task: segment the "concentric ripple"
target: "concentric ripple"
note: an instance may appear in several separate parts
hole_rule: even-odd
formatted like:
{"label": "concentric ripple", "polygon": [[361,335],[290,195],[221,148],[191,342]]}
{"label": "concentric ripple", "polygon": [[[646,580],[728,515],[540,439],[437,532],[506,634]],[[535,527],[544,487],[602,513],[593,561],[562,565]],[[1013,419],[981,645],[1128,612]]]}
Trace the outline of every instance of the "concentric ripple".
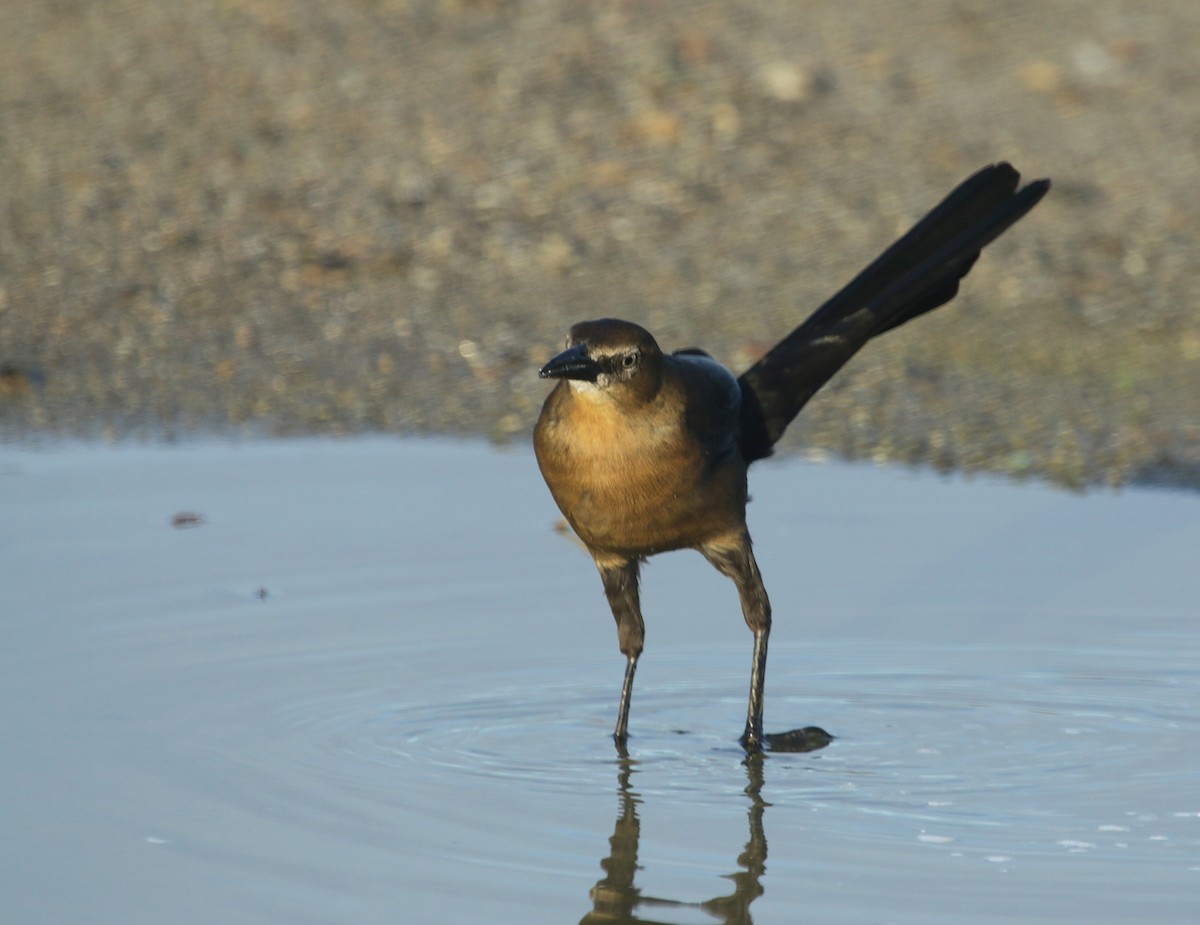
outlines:
{"label": "concentric ripple", "polygon": [[[1199,796],[1179,790],[1177,755],[1200,680],[1190,653],[1165,664],[1160,650],[1126,650],[988,651],[972,646],[906,651],[858,642],[777,650],[768,691],[768,728],[820,723],[838,737],[824,752],[767,756],[763,796],[772,805],[803,809],[844,835],[873,839],[914,838],[932,844],[988,846],[992,853],[1076,850],[1141,841],[1162,848],[1200,845]],[[491,789],[579,794],[612,788],[616,758],[609,736],[615,692],[612,664],[598,659],[527,672],[523,677],[477,675],[458,689],[405,698],[384,687],[278,704],[273,717],[318,785],[332,775],[354,790],[401,778],[413,800],[488,781]],[[677,650],[636,693],[630,749],[641,799],[722,805],[747,786],[736,741],[743,708],[741,690],[702,679],[730,677],[729,652],[699,648]],[[855,673],[789,668],[812,665],[857,664]]]}

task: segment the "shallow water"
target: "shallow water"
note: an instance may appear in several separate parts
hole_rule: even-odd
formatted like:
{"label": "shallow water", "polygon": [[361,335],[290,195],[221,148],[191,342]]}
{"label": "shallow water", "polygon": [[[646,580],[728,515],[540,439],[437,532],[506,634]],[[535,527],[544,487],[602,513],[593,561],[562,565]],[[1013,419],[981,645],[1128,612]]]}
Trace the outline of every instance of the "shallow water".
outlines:
{"label": "shallow water", "polygon": [[[746,761],[736,743],[744,717],[751,645],[731,586],[693,553],[655,558],[643,576],[648,635],[633,703],[629,759],[618,758],[609,739],[622,663],[594,568],[580,550],[551,528],[556,515],[529,453],[468,444],[355,439],[170,447],[0,449],[0,803],[5,835],[0,875],[5,922],[801,922],[1193,921],[1200,890],[1200,628],[1200,497],[1159,491],[1077,497],[1041,488],[850,466],[768,463],[752,474],[752,529],[776,616],[767,686],[767,730],[817,723],[839,737],[824,751]],[[181,511],[202,515],[193,529],[170,526]]]}

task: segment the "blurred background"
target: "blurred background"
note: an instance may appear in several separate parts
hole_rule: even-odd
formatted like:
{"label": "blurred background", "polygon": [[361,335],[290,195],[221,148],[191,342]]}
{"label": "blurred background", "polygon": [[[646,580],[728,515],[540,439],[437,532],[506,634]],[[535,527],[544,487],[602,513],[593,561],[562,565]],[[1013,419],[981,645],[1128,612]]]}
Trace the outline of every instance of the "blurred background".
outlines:
{"label": "blurred background", "polygon": [[1052,176],[1052,194],[980,260],[955,304],[870,346],[807,409],[786,438],[793,450],[1048,478],[1073,487],[1136,480],[1200,484],[1200,287],[1196,272],[1200,5],[1184,0],[984,0],[683,2],[555,0],[49,0],[0,6],[0,433],[19,440],[55,435],[167,439],[190,433],[461,433],[524,441],[547,390],[535,375],[574,321],[611,314],[646,324],[666,349],[701,345],[739,373],[975,168],[1007,158],[1029,178]]}

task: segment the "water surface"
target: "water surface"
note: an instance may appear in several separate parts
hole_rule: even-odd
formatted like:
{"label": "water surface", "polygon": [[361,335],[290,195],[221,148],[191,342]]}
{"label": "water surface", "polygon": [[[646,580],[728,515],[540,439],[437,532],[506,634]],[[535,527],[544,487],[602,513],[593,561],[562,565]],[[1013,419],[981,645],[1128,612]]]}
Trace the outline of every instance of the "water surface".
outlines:
{"label": "water surface", "polygon": [[1074,496],[1042,488],[861,467],[768,462],[752,474],[752,534],[776,614],[767,684],[767,730],[817,723],[839,736],[827,750],[746,761],[736,743],[744,717],[751,645],[732,586],[693,553],[657,557],[643,574],[648,643],[635,690],[628,759],[619,758],[608,740],[623,663],[593,565],[552,526],[557,516],[528,451],[499,452],[476,444],[358,439],[151,447],[0,449],[0,800],[4,833],[0,882],[6,921],[115,923],[498,922],[1192,922],[1200,889],[1200,633],[1197,628],[1200,497],[1156,491]]}

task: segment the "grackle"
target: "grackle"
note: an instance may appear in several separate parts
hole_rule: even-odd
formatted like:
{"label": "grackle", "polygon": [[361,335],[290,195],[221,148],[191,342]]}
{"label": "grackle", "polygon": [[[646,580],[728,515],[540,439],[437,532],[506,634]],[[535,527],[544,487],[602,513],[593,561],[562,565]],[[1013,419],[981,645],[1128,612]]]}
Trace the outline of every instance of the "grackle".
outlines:
{"label": "grackle", "polygon": [[619,648],[627,660],[614,736],[619,747],[625,747],[633,677],[643,648],[644,626],[639,600],[639,564],[651,554],[692,547],[736,584],[744,618],[754,637],[748,713],[741,744],[748,753],[810,740],[819,728],[763,736],[763,696],[771,607],[752,550],[745,518],[748,465],[771,454],[775,444],[806,403],[867,341],[950,301],[982,250],[1032,209],[1049,190],[1049,180],[1038,180],[1019,189],[1019,173],[1005,162],[976,172],[853,280],[737,378],[703,351],[691,349],[665,354],[648,330],[628,321],[604,318],[573,325],[564,350],[540,369],[540,377],[559,380],[545,401],[534,435],[536,458],[554,500],[595,561],[618,629]]}

